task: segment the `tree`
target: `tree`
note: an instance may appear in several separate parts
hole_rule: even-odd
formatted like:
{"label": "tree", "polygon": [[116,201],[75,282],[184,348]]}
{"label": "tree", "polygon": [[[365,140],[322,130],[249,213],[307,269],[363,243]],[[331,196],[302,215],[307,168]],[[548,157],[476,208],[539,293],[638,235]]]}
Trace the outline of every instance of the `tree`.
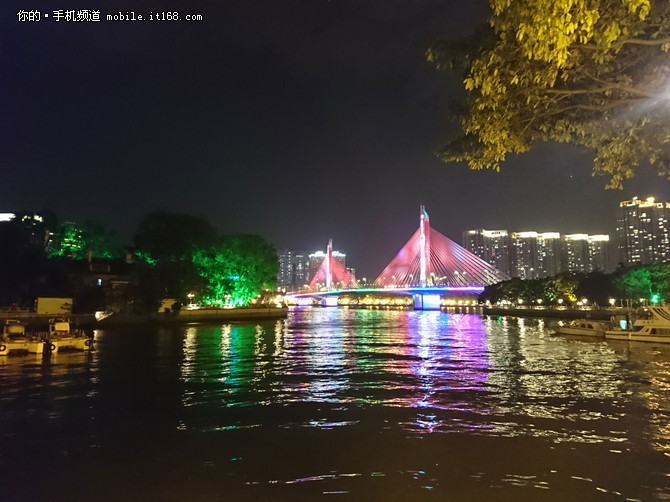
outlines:
{"label": "tree", "polygon": [[160,211],[146,214],[140,222],[138,231],[133,238],[135,245],[135,254],[140,262],[139,270],[140,292],[147,308],[151,309],[159,305],[161,299],[166,297],[185,298],[187,294],[203,289],[203,281],[193,262],[194,253],[200,249],[207,249],[217,241],[217,230],[205,220],[194,216]]}
{"label": "tree", "polygon": [[613,285],[613,276],[600,271],[595,271],[585,275],[576,288],[575,293],[578,298],[586,298],[601,305],[607,305],[615,289]]}
{"label": "tree", "polygon": [[69,221],[61,222],[57,227],[48,243],[48,254],[49,258],[58,257],[63,257],[75,260],[84,260],[88,258],[90,253],[92,257],[107,259],[116,257],[119,253],[115,246],[116,233],[109,230],[102,224],[91,220],[86,220],[81,224]]}
{"label": "tree", "polygon": [[30,228],[17,219],[6,222],[0,222],[0,262],[0,304],[7,304],[15,302],[22,303],[29,301],[41,283],[41,279],[46,274],[47,266],[46,257],[44,253],[43,243],[34,239]]}
{"label": "tree", "polygon": [[48,226],[55,221],[55,215],[50,223],[38,213],[23,212],[8,222],[0,222],[0,277],[0,304],[16,303],[25,306],[31,306],[34,299],[41,295],[49,296],[71,294],[67,264],[57,259],[48,259],[44,245],[49,242],[51,233]]}
{"label": "tree", "polygon": [[119,257],[120,253],[117,241],[117,235],[116,231],[108,229],[104,224],[91,220],[84,220],[82,227],[82,232],[84,240],[84,247],[86,251],[86,256],[90,252],[93,258],[109,259]]}
{"label": "tree", "polygon": [[205,248],[216,242],[217,236],[217,230],[204,219],[190,215],[157,211],[146,214],[140,222],[139,227],[133,238],[136,252],[151,261],[171,262],[190,261],[194,250]]}
{"label": "tree", "polygon": [[533,0],[490,0],[492,12],[488,28],[467,39],[454,42],[439,41],[428,52],[426,57],[440,68],[464,70],[464,85],[468,95],[465,103],[455,114],[462,128],[462,135],[448,142],[438,153],[445,162],[466,161],[472,169],[492,168],[498,171],[507,154],[525,152],[541,141],[552,141],[575,144],[591,152],[594,160],[594,173],[610,176],[607,188],[621,188],[623,181],[632,177],[640,163],[645,161],[657,168],[659,174],[670,178],[670,65],[667,52],[670,47],[670,3],[666,0],[559,0],[540,2]]}
{"label": "tree", "polygon": [[258,236],[243,234],[223,237],[217,245],[204,249],[198,250],[194,255],[194,262],[200,274],[207,282],[204,298],[208,303],[220,304],[245,305],[252,299],[259,295],[263,289],[273,289],[279,266],[275,249]]}
{"label": "tree", "polygon": [[644,266],[637,266],[624,270],[619,276],[616,281],[616,286],[622,298],[629,299],[647,298],[649,295],[651,283],[648,267]]}
{"label": "tree", "polygon": [[670,264],[664,263],[653,263],[651,264],[634,266],[630,268],[617,271],[614,281],[617,290],[622,298],[630,299],[636,301],[640,299],[650,300],[654,294],[658,294],[659,298],[670,299]]}

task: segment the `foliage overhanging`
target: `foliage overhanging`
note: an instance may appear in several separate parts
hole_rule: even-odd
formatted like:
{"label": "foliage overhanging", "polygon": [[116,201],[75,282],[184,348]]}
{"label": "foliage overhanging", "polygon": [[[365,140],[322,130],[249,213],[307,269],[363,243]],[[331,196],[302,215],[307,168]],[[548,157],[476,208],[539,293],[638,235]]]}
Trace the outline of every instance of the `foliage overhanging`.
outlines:
{"label": "foliage overhanging", "polygon": [[621,188],[624,181],[632,177],[641,164],[648,163],[656,168],[659,175],[670,178],[670,5],[667,0],[490,0],[492,11],[488,27],[463,40],[438,42],[427,52],[427,58],[441,69],[464,71],[463,85],[468,92],[465,104],[454,113],[462,128],[462,135],[448,142],[437,154],[446,162],[466,161],[471,169],[499,169],[507,155],[526,152],[539,142],[552,141],[577,145],[593,153],[593,173],[609,177],[606,188]]}

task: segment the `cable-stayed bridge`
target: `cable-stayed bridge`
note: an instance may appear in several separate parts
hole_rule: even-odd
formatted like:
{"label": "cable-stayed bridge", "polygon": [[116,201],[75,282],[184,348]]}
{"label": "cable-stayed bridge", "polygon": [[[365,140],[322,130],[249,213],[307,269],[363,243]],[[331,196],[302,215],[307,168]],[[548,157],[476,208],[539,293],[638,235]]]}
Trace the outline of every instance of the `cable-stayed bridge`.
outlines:
{"label": "cable-stayed bridge", "polygon": [[416,309],[439,308],[441,296],[465,294],[480,294],[486,286],[506,280],[508,276],[431,227],[429,216],[424,206],[420,206],[420,226],[370,286],[360,285],[349,271],[338,261],[332,258],[332,240],[329,241],[326,257],[320,266],[306,291],[287,294],[287,297],[322,297],[324,305],[336,305],[338,296],[343,294],[360,293],[372,294],[379,293],[388,293],[412,295]]}

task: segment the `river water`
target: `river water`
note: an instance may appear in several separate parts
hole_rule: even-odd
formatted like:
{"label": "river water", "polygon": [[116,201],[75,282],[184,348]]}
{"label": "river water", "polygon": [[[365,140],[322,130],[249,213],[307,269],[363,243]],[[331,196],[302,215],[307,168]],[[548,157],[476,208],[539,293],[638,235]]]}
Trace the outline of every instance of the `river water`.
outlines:
{"label": "river water", "polygon": [[670,345],[576,339],[551,335],[551,321],[395,310],[308,308],[291,310],[286,320],[247,324],[201,325],[97,331],[92,352],[4,357],[0,362],[0,497],[4,501],[64,501],[407,500],[670,500]]}

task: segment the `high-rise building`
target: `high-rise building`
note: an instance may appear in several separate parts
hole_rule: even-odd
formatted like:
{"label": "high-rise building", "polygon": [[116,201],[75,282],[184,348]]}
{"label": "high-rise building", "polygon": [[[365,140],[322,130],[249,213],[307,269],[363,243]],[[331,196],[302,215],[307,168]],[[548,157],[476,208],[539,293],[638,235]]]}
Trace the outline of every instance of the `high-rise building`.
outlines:
{"label": "high-rise building", "polygon": [[[597,270],[608,271],[608,253],[609,235],[570,234],[561,236],[559,232],[548,232],[540,233],[533,231],[511,233],[508,238],[507,230],[487,231],[479,229],[467,231],[463,233],[464,247],[478,256],[514,277],[525,279],[532,279],[553,276],[565,271],[580,272],[591,272]],[[505,256],[505,261],[493,261],[501,255]],[[505,263],[509,263],[508,268],[503,268]]]}
{"label": "high-rise building", "polygon": [[511,274],[512,277],[518,277],[522,279],[534,279],[540,277],[539,264],[539,257],[537,244],[538,240],[538,233],[534,231],[527,231],[523,232],[515,232],[511,234],[512,263]]}
{"label": "high-rise building", "polygon": [[609,235],[590,235],[588,240],[589,248],[590,271],[600,270],[601,271],[608,272],[610,267],[609,264]]}
{"label": "high-rise building", "polygon": [[463,247],[485,261],[492,265],[505,274],[510,274],[510,239],[507,230],[493,230],[477,229],[463,232]]}
{"label": "high-rise building", "polygon": [[279,270],[277,278],[277,287],[289,290],[299,290],[309,283],[310,277],[309,273],[310,267],[310,263],[309,256],[304,251],[295,251],[284,249],[278,253],[279,266]]}
{"label": "high-rise building", "polygon": [[584,272],[590,272],[589,240],[589,236],[586,234],[568,234],[563,236],[563,271]]}
{"label": "high-rise building", "polygon": [[538,277],[545,277],[554,276],[561,272],[561,235],[557,232],[546,232],[542,233],[538,233],[537,243],[538,263]]}
{"label": "high-rise building", "polygon": [[619,212],[617,218],[617,227],[619,259],[624,265],[646,264],[654,262],[665,262],[670,260],[670,230],[669,226],[670,208],[670,202],[657,202],[651,197],[641,201],[636,197],[631,200],[623,201],[619,203]]}

